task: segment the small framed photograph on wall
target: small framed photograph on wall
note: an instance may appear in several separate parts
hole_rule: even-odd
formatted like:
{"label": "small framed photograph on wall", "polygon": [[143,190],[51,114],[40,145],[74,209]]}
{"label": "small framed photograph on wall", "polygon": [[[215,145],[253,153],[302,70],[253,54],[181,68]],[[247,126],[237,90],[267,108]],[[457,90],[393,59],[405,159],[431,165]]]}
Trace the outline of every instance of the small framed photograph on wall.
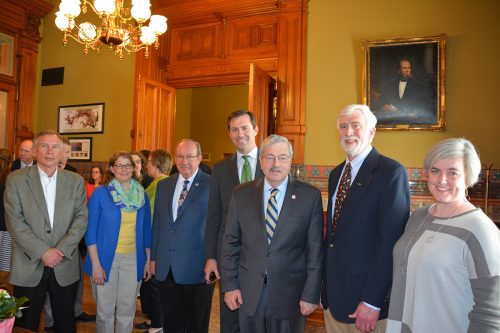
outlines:
{"label": "small framed photograph on wall", "polygon": [[445,48],[446,34],[436,36],[401,38],[381,40],[364,40],[362,46],[363,51],[362,92],[363,103],[368,105],[377,117],[377,128],[384,130],[424,130],[441,131],[445,130]]}
{"label": "small framed photograph on wall", "polygon": [[92,137],[82,137],[76,138],[67,138],[70,142],[71,149],[71,153],[68,161],[92,161]]}
{"label": "small framed photograph on wall", "polygon": [[69,105],[59,107],[58,128],[58,132],[62,134],[94,134],[103,133],[104,113],[104,103],[97,103],[93,104]]}

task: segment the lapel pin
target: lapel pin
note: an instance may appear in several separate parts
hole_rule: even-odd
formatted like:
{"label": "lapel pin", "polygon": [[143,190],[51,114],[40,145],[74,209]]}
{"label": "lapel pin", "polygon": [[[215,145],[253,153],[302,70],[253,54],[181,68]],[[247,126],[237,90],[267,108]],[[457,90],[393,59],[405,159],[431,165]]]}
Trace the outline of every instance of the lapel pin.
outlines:
{"label": "lapel pin", "polygon": [[199,185],[199,183],[195,183],[195,186],[198,187]]}
{"label": "lapel pin", "polygon": [[360,186],[364,185],[360,182],[355,183],[359,186]]}
{"label": "lapel pin", "polygon": [[292,195],[291,198],[295,200],[296,199],[296,195]]}

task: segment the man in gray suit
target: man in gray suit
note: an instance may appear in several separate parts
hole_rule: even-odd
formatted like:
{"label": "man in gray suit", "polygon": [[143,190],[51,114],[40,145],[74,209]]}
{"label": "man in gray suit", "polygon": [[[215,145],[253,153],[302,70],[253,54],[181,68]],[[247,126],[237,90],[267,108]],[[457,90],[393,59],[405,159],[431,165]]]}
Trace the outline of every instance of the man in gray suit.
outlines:
{"label": "man in gray suit", "polygon": [[23,317],[16,321],[16,325],[34,331],[38,330],[40,315],[46,292],[50,295],[55,323],[55,331],[67,333],[76,332],[74,309],[76,290],[80,276],[80,257],[77,245],[83,236],[87,226],[87,217],[86,198],[83,180],[79,175],[57,168],[62,154],[62,139],[58,133],[51,130],[39,132],[34,142],[34,153],[37,158],[37,164],[11,173],[7,178],[4,199],[7,228],[13,239],[12,263],[10,277],[10,283],[14,285],[14,293],[16,297],[26,296],[30,301],[28,308],[23,310]]}
{"label": "man in gray suit", "polygon": [[235,188],[231,201],[222,248],[222,289],[225,293],[224,300],[231,310],[239,309],[240,332],[256,333],[265,332],[304,332],[306,316],[314,312],[318,306],[322,276],[323,244],[323,211],[320,191],[310,185],[290,178],[289,174],[293,152],[290,142],[284,137],[277,135],[271,135],[262,143],[259,156],[265,178],[244,184]]}
{"label": "man in gray suit", "polygon": [[[257,119],[252,112],[245,110],[238,110],[230,114],[227,119],[227,128],[229,137],[236,148],[236,152],[228,157],[216,163],[213,168],[210,195],[207,213],[205,247],[207,259],[205,267],[205,278],[208,283],[214,283],[214,278],[210,279],[210,274],[215,274],[215,278],[219,278],[218,263],[220,259],[222,242],[231,195],[234,188],[241,183],[263,177],[258,158],[258,151],[255,139],[258,132]],[[230,311],[223,300],[223,295],[220,291],[220,333],[239,333],[238,311]]]}

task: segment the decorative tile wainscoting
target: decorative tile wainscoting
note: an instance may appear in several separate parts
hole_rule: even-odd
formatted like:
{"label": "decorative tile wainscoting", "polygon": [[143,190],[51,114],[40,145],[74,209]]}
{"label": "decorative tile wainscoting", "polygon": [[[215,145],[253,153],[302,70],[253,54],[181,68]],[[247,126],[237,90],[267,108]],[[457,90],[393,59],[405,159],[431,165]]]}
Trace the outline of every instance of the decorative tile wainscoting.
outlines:
{"label": "decorative tile wainscoting", "polygon": [[[468,191],[471,202],[485,211],[492,220],[500,227],[500,169],[483,169],[480,175],[478,183]],[[328,198],[328,176],[335,166],[307,165],[294,165],[292,168],[292,175],[311,184],[322,191],[324,210],[326,210]],[[413,210],[419,207],[427,205],[434,201],[427,187],[427,178],[425,170],[421,168],[407,167],[407,170],[410,184],[411,198],[411,209]]]}

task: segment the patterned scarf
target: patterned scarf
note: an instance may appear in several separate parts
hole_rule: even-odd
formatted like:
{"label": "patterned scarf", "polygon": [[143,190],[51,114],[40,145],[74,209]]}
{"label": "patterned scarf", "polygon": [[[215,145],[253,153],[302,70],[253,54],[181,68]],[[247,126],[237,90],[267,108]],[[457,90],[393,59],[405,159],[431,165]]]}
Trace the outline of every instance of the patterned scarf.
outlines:
{"label": "patterned scarf", "polygon": [[131,179],[129,188],[127,193],[124,191],[120,183],[114,178],[108,185],[108,190],[111,195],[116,206],[123,210],[127,212],[133,212],[138,210],[145,204],[144,191],[143,187],[135,179]]}

